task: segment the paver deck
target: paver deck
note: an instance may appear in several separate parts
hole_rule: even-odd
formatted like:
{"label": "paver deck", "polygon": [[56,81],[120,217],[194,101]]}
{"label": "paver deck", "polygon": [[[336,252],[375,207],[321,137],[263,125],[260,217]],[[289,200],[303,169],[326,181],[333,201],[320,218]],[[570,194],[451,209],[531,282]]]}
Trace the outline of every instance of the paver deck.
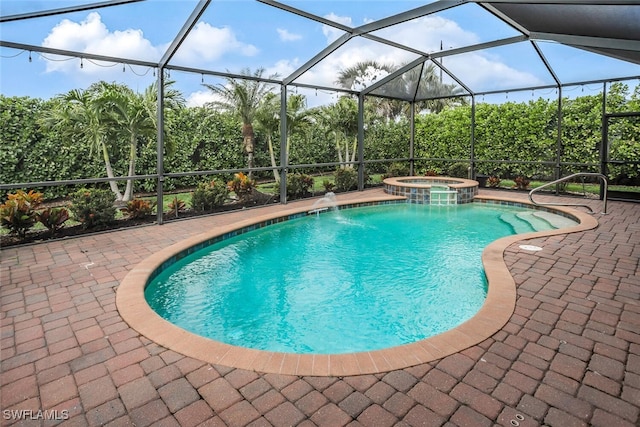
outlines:
{"label": "paver deck", "polygon": [[[482,343],[441,359],[408,368],[375,374],[339,377],[322,377],[268,374],[210,364],[171,351],[143,337],[125,323],[116,309],[115,294],[121,280],[142,260],[168,246],[219,224],[233,223],[258,213],[251,210],[1,250],[1,337],[0,372],[2,425],[194,425],[440,426],[638,426],[640,419],[640,204],[609,202],[609,215],[598,216],[599,228],[578,233],[526,240],[508,246],[503,257],[517,285],[516,309],[506,325]],[[339,196],[353,198],[367,197],[380,189]],[[518,246],[524,243],[544,248],[539,252],[525,251]],[[278,204],[259,209],[281,210]],[[43,421],[48,417],[66,418],[58,421]],[[591,201],[593,208],[600,208],[600,201]]]}

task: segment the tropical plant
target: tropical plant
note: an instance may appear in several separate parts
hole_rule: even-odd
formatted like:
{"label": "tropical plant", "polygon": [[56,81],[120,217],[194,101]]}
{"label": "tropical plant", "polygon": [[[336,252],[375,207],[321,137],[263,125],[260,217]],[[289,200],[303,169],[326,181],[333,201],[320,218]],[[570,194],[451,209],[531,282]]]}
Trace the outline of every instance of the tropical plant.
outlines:
{"label": "tropical plant", "polygon": [[175,196],[172,200],[168,205],[168,209],[169,209],[168,213],[175,216],[177,219],[180,213],[185,211],[186,209],[186,205],[185,201]]}
{"label": "tropical plant", "polygon": [[343,163],[339,168],[353,168],[353,163],[356,155],[358,124],[358,109],[357,104],[354,100],[347,96],[343,96],[334,104],[318,108],[314,111],[314,115],[325,131],[325,135],[329,138],[333,140],[338,157],[338,162]]}
{"label": "tropical plant", "polygon": [[519,190],[525,190],[529,187],[530,183],[530,180],[525,177],[521,175],[520,175],[515,178],[514,179],[515,187]]}
{"label": "tropical plant", "polygon": [[307,109],[306,103],[306,99],[305,95],[295,94],[287,98],[287,108],[286,112],[287,116],[286,123],[286,154],[288,159],[291,152],[292,139],[294,135],[304,135],[306,130],[315,122],[315,114],[313,110]]}
{"label": "tropical plant", "polygon": [[327,179],[324,179],[322,183],[323,188],[328,192],[333,191],[333,190],[335,187],[335,183]]}
{"label": "tropical plant", "polygon": [[[111,127],[111,133],[117,137],[127,140],[129,147],[129,157],[128,176],[134,176],[136,172],[136,163],[139,140],[153,140],[157,133],[157,87],[155,83],[151,85],[141,94],[135,92],[126,86],[113,83],[100,82],[100,95],[97,100],[102,110],[107,113],[105,120]],[[178,108],[184,105],[184,100],[179,92],[169,88],[173,82],[168,81],[163,89],[165,106],[169,108]],[[122,200],[127,201],[131,200],[133,196],[133,179],[128,179]]]}
{"label": "tropical plant", "polygon": [[255,181],[248,176],[241,172],[234,174],[234,178],[228,182],[227,186],[230,191],[235,193],[237,197],[241,200],[245,200],[251,197],[256,184]]}
{"label": "tropical plant", "polygon": [[76,220],[82,223],[83,228],[87,229],[96,227],[106,225],[114,221],[117,210],[114,205],[115,197],[111,191],[107,190],[93,188],[91,189],[80,189],[71,195],[71,204],[69,208]]}
{"label": "tropical plant", "polygon": [[314,185],[314,179],[310,176],[306,174],[295,173],[288,176],[287,187],[287,196],[292,199],[304,197],[309,195],[311,190]]}
{"label": "tropical plant", "polygon": [[[393,64],[380,63],[373,60],[357,62],[355,65],[338,71],[338,77],[335,83],[346,89],[355,90],[361,90],[392,73],[397,67]],[[375,114],[383,116],[388,120],[394,120],[401,112],[403,103],[390,99],[375,97],[369,97],[366,101],[371,107]]]}
{"label": "tropical plant", "polygon": [[18,190],[14,193],[9,193],[5,202],[0,207],[0,224],[11,232],[17,234],[20,238],[24,238],[27,232],[35,223],[37,219],[36,208],[42,203],[42,194],[31,190],[28,193],[22,190]]}
{"label": "tropical plant", "polygon": [[[402,115],[408,115],[409,103],[395,98],[399,96],[405,99],[410,99],[417,102],[417,110],[427,110],[437,113],[442,111],[446,106],[466,103],[461,97],[455,102],[453,97],[462,93],[462,89],[456,85],[443,83],[436,70],[436,66],[432,63],[425,65],[419,65],[392,79],[377,89],[376,93],[388,97],[374,97],[367,100],[376,112],[390,120],[395,120]],[[361,90],[380,80],[406,64],[398,65],[391,63],[384,64],[376,61],[363,61],[339,71],[336,83],[345,89]]]}
{"label": "tropical plant", "polygon": [[347,191],[352,190],[357,188],[358,180],[358,176],[357,171],[352,168],[348,169],[337,169],[335,173],[335,185],[337,191]]}
{"label": "tropical plant", "polygon": [[[63,136],[79,142],[89,145],[92,154],[100,153],[108,178],[115,178],[111,160],[110,152],[112,144],[108,137],[110,129],[105,119],[106,114],[98,100],[101,95],[101,83],[95,83],[86,90],[76,89],[71,90],[65,94],[59,95],[55,98],[55,104],[52,108],[44,112],[41,122],[46,127],[61,130]],[[117,181],[111,179],[108,184],[118,200],[122,200],[123,196],[118,187]]]}
{"label": "tropical plant", "polygon": [[63,207],[49,207],[37,213],[37,220],[50,231],[51,235],[56,235],[58,231],[64,227],[66,221],[70,218],[69,213],[67,209]]}
{"label": "tropical plant", "polygon": [[388,166],[386,173],[382,177],[385,178],[407,176],[409,175],[410,171],[409,167],[404,163],[393,162]]}
{"label": "tropical plant", "polygon": [[192,207],[195,211],[200,212],[209,211],[217,207],[224,205],[229,195],[229,191],[226,185],[217,179],[211,180],[213,181],[199,183],[196,188],[192,193],[191,202]]}
{"label": "tropical plant", "polygon": [[[248,78],[238,78],[228,77],[225,84],[212,85],[208,84],[202,84],[215,94],[219,98],[208,104],[211,107],[231,112],[241,120],[242,126],[243,147],[247,157],[247,167],[250,169],[254,167],[254,159],[255,135],[253,125],[254,119],[260,103],[267,93],[273,90],[268,84],[261,80],[265,71],[262,67],[252,73],[248,68],[241,71],[241,75]],[[277,76],[272,74],[269,79],[275,78]],[[252,176],[251,170],[248,176]]]}
{"label": "tropical plant", "polygon": [[490,176],[489,176],[487,180],[487,184],[489,187],[496,188],[500,186],[501,180],[498,176],[492,175]]}
{"label": "tropical plant", "polygon": [[280,102],[278,96],[271,92],[265,94],[255,114],[256,127],[265,134],[267,144],[275,182],[280,183],[280,176],[277,168],[276,155],[273,142],[275,134],[276,136],[280,128]]}
{"label": "tropical plant", "polygon": [[[42,124],[53,129],[60,129],[66,137],[88,144],[94,152],[101,153],[108,179],[115,176],[111,161],[110,151],[118,151],[122,141],[128,143],[129,151],[128,176],[135,176],[139,140],[148,141],[153,140],[157,133],[157,84],[151,84],[142,95],[135,92],[125,85],[101,81],[93,84],[86,90],[72,90],[65,94],[56,97],[57,103],[43,116]],[[184,105],[184,100],[179,92],[170,88],[173,82],[168,81],[163,89],[166,108],[178,108]],[[116,180],[110,180],[109,184],[117,200],[130,201],[133,196],[133,179],[129,179],[122,194]],[[171,138],[166,141],[170,147]]]}
{"label": "tropical plant", "polygon": [[125,211],[129,218],[134,219],[141,219],[145,217],[153,214],[153,210],[156,206],[156,202],[138,198],[134,198],[134,199],[128,202],[126,206]]}

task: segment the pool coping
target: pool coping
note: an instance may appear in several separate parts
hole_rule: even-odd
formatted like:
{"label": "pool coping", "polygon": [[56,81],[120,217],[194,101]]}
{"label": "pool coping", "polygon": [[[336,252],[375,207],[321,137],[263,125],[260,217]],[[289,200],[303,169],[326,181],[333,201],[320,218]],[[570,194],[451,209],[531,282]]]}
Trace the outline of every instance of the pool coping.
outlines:
{"label": "pool coping", "polygon": [[[548,209],[579,220],[579,224],[569,228],[513,235],[496,240],[483,249],[482,260],[488,283],[487,297],[481,309],[470,319],[453,329],[423,340],[408,344],[375,351],[341,354],[300,354],[273,352],[234,346],[193,334],[167,321],[154,312],[145,300],[144,290],[152,275],[170,259],[190,248],[237,230],[289,216],[307,213],[316,199],[312,199],[307,203],[275,213],[258,214],[253,218],[229,225],[215,226],[210,230],[177,243],[159,251],[136,265],[122,280],[116,294],[116,306],[122,318],[137,332],[160,345],[177,352],[209,363],[267,373],[307,376],[342,376],[381,373],[437,360],[475,345],[489,338],[503,327],[514,312],[516,299],[516,285],[503,259],[504,250],[514,243],[529,239],[585,231],[599,226],[597,220],[587,213],[564,207]],[[353,205],[362,205],[405,200],[405,198],[385,195],[355,201],[343,200],[338,202],[338,206]],[[476,196],[479,202],[528,206],[533,207],[530,203],[502,197]]]}

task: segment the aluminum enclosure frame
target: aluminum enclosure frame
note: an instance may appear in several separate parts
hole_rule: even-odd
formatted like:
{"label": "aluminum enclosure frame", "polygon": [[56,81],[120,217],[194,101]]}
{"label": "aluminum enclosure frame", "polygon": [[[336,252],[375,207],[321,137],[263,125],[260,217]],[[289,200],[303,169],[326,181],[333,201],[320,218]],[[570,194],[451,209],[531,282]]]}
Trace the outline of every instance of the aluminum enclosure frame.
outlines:
{"label": "aluminum enclosure frame", "polygon": [[[415,67],[424,67],[427,61],[431,62],[463,89],[464,93],[455,96],[472,97],[472,122],[475,128],[475,105],[477,96],[509,92],[555,88],[559,91],[558,112],[561,116],[562,88],[568,86],[602,83],[606,89],[606,83],[640,78],[640,75],[584,81],[561,81],[537,44],[540,41],[551,41],[640,65],[640,27],[634,17],[640,17],[640,1],[625,0],[608,2],[585,0],[490,1],[468,0],[439,0],[357,27],[350,27],[274,0],[256,0],[263,4],[344,31],[343,35],[283,79],[260,79],[261,82],[280,85],[282,110],[286,108],[288,86],[324,90],[352,95],[358,98],[358,161],[359,190],[363,188],[364,164],[363,108],[365,96],[390,97],[374,92]],[[437,52],[426,52],[377,36],[372,32],[470,3],[476,4],[517,31],[520,35]],[[502,90],[474,92],[461,78],[443,65],[442,59],[450,56],[529,41],[555,84],[524,87],[506,91]],[[418,55],[416,59],[360,91],[315,85],[297,81],[301,76],[345,43],[357,36]],[[210,7],[211,0],[200,0],[160,60],[153,62],[50,48],[11,41],[0,40],[0,46],[13,49],[148,67],[157,70],[158,101],[157,160],[157,173],[153,175],[119,177],[115,180],[157,179],[158,206],[162,206],[163,182],[166,176],[183,176],[206,172],[219,173],[223,171],[204,171],[166,174],[163,167],[164,135],[164,106],[163,91],[165,72],[170,70],[235,79],[256,79],[251,77],[215,70],[191,68],[172,64],[171,60],[202,15]],[[146,0],[108,0],[95,3],[10,16],[0,16],[0,23],[16,21],[140,2]],[[565,33],[560,32],[553,22],[542,22],[538,17],[549,15],[549,10],[579,10],[583,14],[604,13],[590,25],[583,21],[569,26],[570,30]],[[102,178],[38,183],[12,183],[0,185],[3,190],[38,185],[53,185],[102,182],[114,179]],[[288,168],[306,166],[290,164],[282,149],[279,170],[282,181],[280,199],[282,203],[286,203],[286,177]],[[399,99],[410,102],[413,120],[416,102],[437,98],[420,98],[417,84],[416,90]],[[620,19],[624,19],[624,25],[633,29],[628,39],[608,27],[620,24]],[[473,128],[471,140],[470,164],[473,171],[475,165]],[[410,163],[414,166],[414,128],[412,124]],[[561,120],[559,116],[558,125],[558,153],[561,146]],[[616,16],[616,23],[611,18],[616,7],[624,11]],[[281,129],[286,129],[286,114],[281,114]],[[559,156],[554,165],[559,174],[561,164]],[[569,33],[578,27],[583,34]],[[162,213],[158,212],[158,222],[162,224]],[[273,170],[268,167],[251,170]]]}

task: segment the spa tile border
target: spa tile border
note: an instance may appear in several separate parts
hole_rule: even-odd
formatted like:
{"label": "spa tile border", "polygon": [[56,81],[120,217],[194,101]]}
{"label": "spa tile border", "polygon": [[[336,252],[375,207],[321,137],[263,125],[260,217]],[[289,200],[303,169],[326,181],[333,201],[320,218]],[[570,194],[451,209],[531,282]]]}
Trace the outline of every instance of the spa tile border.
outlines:
{"label": "spa tile border", "polygon": [[[144,297],[144,289],[158,271],[183,256],[216,241],[268,225],[307,215],[313,205],[309,204],[272,214],[259,215],[254,218],[231,225],[214,227],[209,231],[182,241],[158,252],[144,260],[132,269],[121,282],[116,295],[116,304],[121,316],[132,328],[156,343],[182,354],[210,363],[267,373],[307,376],[343,376],[382,373],[433,361],[463,350],[484,341],[502,328],[514,312],[516,299],[516,285],[503,259],[504,250],[513,243],[528,239],[584,231],[597,227],[598,223],[591,215],[567,208],[543,209],[578,220],[579,224],[569,228],[507,236],[488,245],[483,252],[482,259],[488,283],[488,293],[484,304],[475,316],[457,327],[435,336],[413,343],[381,350],[357,353],[312,355],[272,352],[229,345],[190,333],[165,320],[151,309]],[[347,201],[339,202],[339,208],[397,203],[407,203],[404,197],[382,196],[351,203]],[[482,196],[476,196],[473,202],[532,207],[530,204],[515,200]]]}
{"label": "spa tile border", "polygon": [[472,203],[478,194],[479,183],[474,180],[453,177],[411,176],[405,177],[394,177],[384,179],[383,184],[385,193],[393,195],[406,197],[411,203],[426,204],[431,204],[431,187],[445,185],[456,192],[456,200],[458,204]]}

